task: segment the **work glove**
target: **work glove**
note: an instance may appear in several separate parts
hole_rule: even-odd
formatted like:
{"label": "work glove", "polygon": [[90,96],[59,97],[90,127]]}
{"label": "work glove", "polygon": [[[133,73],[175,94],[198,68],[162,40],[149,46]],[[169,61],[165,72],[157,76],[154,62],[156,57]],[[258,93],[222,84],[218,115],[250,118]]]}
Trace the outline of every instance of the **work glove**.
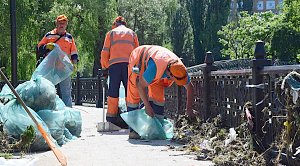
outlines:
{"label": "work glove", "polygon": [[46,48],[47,49],[51,51],[54,49],[55,45],[54,43],[47,43]]}
{"label": "work glove", "polygon": [[105,78],[109,77],[108,76],[108,69],[104,68],[102,68],[101,72],[100,77]]}
{"label": "work glove", "polygon": [[71,60],[73,64],[75,64],[79,62],[78,55],[79,54],[75,54],[71,55]]}

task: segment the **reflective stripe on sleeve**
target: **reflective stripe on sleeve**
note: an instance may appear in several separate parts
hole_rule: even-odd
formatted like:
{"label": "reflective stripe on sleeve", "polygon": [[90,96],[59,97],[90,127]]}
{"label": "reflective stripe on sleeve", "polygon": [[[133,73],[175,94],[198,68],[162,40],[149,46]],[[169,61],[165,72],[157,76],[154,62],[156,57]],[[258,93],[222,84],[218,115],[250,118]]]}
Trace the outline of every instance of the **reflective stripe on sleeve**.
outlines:
{"label": "reflective stripe on sleeve", "polygon": [[71,51],[71,55],[75,54],[79,54],[78,53],[77,51],[73,51],[72,53]]}
{"label": "reflective stripe on sleeve", "polygon": [[127,103],[127,107],[136,108],[140,107],[139,106],[139,104],[137,104]]}
{"label": "reflective stripe on sleeve", "polygon": [[107,47],[103,47],[102,51],[108,51],[109,53],[109,48]]}

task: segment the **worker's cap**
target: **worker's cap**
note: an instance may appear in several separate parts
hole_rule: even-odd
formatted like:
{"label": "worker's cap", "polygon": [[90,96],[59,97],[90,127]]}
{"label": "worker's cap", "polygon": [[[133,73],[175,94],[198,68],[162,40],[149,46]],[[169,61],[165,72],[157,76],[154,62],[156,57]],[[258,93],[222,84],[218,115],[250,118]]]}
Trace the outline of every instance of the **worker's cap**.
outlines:
{"label": "worker's cap", "polygon": [[188,77],[187,70],[183,63],[182,63],[177,60],[178,61],[171,62],[168,66],[169,71],[171,76],[173,77],[176,84],[180,86],[186,85],[188,80]]}
{"label": "worker's cap", "polygon": [[68,22],[68,20],[67,16],[63,15],[59,15],[58,17],[57,15],[56,22],[60,22],[64,21]]}

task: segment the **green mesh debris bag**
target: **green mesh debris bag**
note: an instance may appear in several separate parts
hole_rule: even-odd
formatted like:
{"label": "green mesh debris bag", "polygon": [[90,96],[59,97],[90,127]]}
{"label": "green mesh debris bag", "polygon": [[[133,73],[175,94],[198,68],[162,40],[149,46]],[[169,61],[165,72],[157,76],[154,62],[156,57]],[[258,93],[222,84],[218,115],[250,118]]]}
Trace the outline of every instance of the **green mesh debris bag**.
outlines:
{"label": "green mesh debris bag", "polygon": [[31,79],[35,79],[39,76],[41,76],[47,79],[53,83],[55,85],[56,85],[71,75],[74,69],[74,67],[71,61],[67,55],[63,52],[57,44],[55,44],[55,46],[53,50],[48,54],[36,69],[32,75]]}
{"label": "green mesh debris bag", "polygon": [[[0,102],[0,113],[1,113],[1,110],[4,105]],[[0,116],[0,123],[3,123],[2,117]],[[1,115],[1,114],[0,114]]]}
{"label": "green mesh debris bag", "polygon": [[47,125],[51,133],[52,137],[56,140],[59,145],[62,145],[71,140],[73,140],[80,136],[82,129],[82,120],[81,115],[79,111],[68,107],[65,107],[58,110],[41,110],[36,113],[41,117],[41,118]]}
{"label": "green mesh debris bag", "polygon": [[[34,126],[35,130],[36,136],[30,148],[33,151],[40,151],[49,150],[49,148],[46,142],[40,133],[32,119],[29,116],[22,106],[21,106],[15,99],[10,101],[3,106],[0,111],[0,116],[4,123],[4,132],[13,137],[16,139],[20,139],[21,134],[26,130],[27,126],[31,126],[30,125]],[[37,121],[43,128],[52,140],[56,143],[56,141],[52,138],[49,130],[45,122],[41,119],[39,115],[30,108],[28,107],[31,113]]]}
{"label": "green mesh debris bag", "polygon": [[[17,86],[16,90],[26,105],[35,111],[43,110],[44,109],[48,109],[52,110],[55,109],[56,105],[56,91],[55,87],[51,82],[46,79],[41,77],[37,77],[37,78],[33,80],[27,81]],[[0,94],[0,98],[4,98],[10,100],[14,99],[16,98],[13,93],[5,83],[5,85]]]}
{"label": "green mesh debris bag", "polygon": [[62,100],[62,98],[61,100],[57,94],[56,96],[56,100],[55,98],[56,102],[56,110],[61,110],[65,108],[66,106]]}
{"label": "green mesh debris bag", "polygon": [[45,110],[41,110],[36,113],[41,117],[41,118],[47,125],[50,131],[52,137],[56,140],[59,145],[61,145],[65,144],[64,138],[65,120],[64,111],[59,111]]}
{"label": "green mesh debris bag", "polygon": [[173,124],[168,120],[162,118],[152,117],[151,117],[146,114],[144,109],[138,109],[138,110],[122,113],[121,116],[123,119],[128,125],[130,127],[140,135],[142,139],[152,140],[159,139],[171,139],[173,136]]}
{"label": "green mesh debris bag", "polygon": [[69,107],[65,107],[64,109],[65,121],[65,126],[69,131],[71,134],[77,137],[79,137],[81,133],[82,129],[82,119],[80,111]]}

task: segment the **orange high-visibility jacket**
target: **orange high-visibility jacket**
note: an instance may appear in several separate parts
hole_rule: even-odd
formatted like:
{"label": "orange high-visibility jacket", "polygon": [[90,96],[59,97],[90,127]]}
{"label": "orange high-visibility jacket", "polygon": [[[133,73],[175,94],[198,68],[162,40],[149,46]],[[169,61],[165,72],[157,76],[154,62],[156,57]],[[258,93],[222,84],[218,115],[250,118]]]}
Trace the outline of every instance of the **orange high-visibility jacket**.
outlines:
{"label": "orange high-visibility jacket", "polygon": [[157,83],[161,80],[164,73],[170,61],[175,60],[179,61],[177,62],[183,64],[179,57],[169,50],[165,48],[160,46],[150,45],[144,45],[135,49],[131,54],[129,62],[129,71],[134,66],[138,67],[140,71],[139,74],[140,78],[142,76],[147,67],[148,61],[151,57],[152,58],[157,68],[156,75],[154,79],[151,84],[153,83]]}
{"label": "orange high-visibility jacket", "polygon": [[[71,34],[70,34],[66,32],[65,33],[56,43],[57,44],[60,46],[61,50],[65,52],[71,60],[71,55],[78,54],[74,39]],[[39,43],[38,46],[38,48],[42,45],[56,41],[56,40],[61,36],[57,34],[57,32],[56,28],[51,31],[47,33]]]}
{"label": "orange high-visibility jacket", "polygon": [[[148,87],[148,93],[149,101],[154,101],[155,104],[162,106],[165,104],[164,88],[171,85],[175,81],[166,79],[161,79],[169,63],[174,60],[178,60],[178,63],[182,63],[178,56],[169,50],[163,47],[159,46],[148,45],[140,46],[133,50],[130,56],[128,70],[129,79],[127,87],[127,106],[134,108],[138,106],[140,99],[139,93],[136,84],[137,77],[141,78],[147,67],[148,62],[151,57],[157,68],[156,75],[154,79]],[[132,68],[134,67],[139,69],[139,73],[133,73]]]}
{"label": "orange high-visibility jacket", "polygon": [[105,39],[103,48],[101,52],[101,62],[102,68],[108,68],[110,65],[123,62],[128,62],[130,54],[135,48],[139,46],[139,44],[137,36],[134,31],[128,28],[123,25],[121,25],[116,28],[113,29],[106,34],[106,38]]}

